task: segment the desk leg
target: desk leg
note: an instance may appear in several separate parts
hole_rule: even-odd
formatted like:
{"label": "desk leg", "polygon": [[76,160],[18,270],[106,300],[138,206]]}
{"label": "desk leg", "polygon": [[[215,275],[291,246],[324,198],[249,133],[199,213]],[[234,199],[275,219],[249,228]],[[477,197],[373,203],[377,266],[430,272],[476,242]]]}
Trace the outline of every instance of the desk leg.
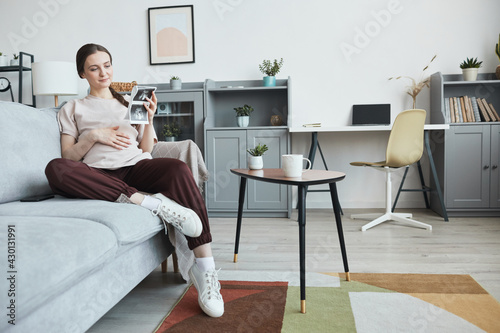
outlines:
{"label": "desk leg", "polygon": [[240,185],[239,198],[238,205],[237,222],[236,235],[235,244],[234,257],[234,261],[236,264],[238,258],[239,242],[241,229],[242,219],[243,208],[245,197],[247,179],[244,177],[240,177]]}
{"label": "desk leg", "polygon": [[301,306],[301,313],[305,313],[305,287],[306,289],[305,272],[306,268],[305,261],[305,235],[306,213],[305,214],[306,206],[306,187],[302,185],[298,185],[298,211],[299,233],[299,246],[300,268],[300,284]]}
{"label": "desk leg", "polygon": [[346,280],[350,282],[350,277],[347,257],[345,245],[343,230],[341,218],[341,211],[339,203],[338,195],[336,187],[336,183],[329,183],[331,198],[334,212],[337,228],[338,234],[341,250],[344,268],[346,275]]}
{"label": "desk leg", "polygon": [[441,189],[434,162],[429,142],[429,131],[424,131],[424,141],[429,160],[429,163],[431,168],[431,172],[435,183],[437,193],[440,201],[444,219],[447,223],[449,221]]}

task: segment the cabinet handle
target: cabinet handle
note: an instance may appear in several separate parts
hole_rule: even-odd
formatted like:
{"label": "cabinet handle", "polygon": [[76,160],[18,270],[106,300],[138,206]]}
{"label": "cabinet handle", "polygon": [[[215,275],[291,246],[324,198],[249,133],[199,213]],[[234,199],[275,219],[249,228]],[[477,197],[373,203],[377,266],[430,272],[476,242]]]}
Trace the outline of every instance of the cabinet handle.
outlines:
{"label": "cabinet handle", "polygon": [[489,165],[486,165],[482,168],[486,170],[487,169],[489,169]]}
{"label": "cabinet handle", "polygon": [[496,165],[494,165],[493,164],[492,169],[496,169],[499,167]]}

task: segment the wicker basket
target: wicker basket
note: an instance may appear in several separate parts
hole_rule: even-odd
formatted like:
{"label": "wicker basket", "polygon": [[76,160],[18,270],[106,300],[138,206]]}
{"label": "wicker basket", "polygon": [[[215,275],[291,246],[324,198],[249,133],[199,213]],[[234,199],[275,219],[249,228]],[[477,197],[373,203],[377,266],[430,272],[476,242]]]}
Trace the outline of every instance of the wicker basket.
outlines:
{"label": "wicker basket", "polygon": [[111,84],[111,88],[118,92],[129,92],[131,91],[133,87],[137,85],[137,81],[133,81],[129,83],[127,82],[112,82]]}

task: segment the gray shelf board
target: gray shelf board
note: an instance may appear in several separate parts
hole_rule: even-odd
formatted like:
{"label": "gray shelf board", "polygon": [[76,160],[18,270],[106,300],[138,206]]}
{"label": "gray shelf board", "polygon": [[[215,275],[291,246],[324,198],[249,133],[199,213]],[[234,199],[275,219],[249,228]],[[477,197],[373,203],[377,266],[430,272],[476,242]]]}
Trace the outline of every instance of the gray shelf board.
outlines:
{"label": "gray shelf board", "polygon": [[[0,72],[18,72],[19,70],[19,66],[17,65],[15,66],[0,66]],[[31,71],[31,68],[22,66],[22,71]]]}
{"label": "gray shelf board", "polygon": [[236,126],[232,127],[222,127],[218,126],[220,127],[206,127],[206,130],[244,130],[263,129],[267,130],[274,129],[288,129],[288,126],[256,126],[240,127]]}
{"label": "gray shelf board", "polygon": [[496,74],[494,73],[478,73],[478,77],[477,75],[478,80],[474,81],[464,81],[463,79],[463,75],[461,74],[442,74],[443,82],[443,84],[447,85],[448,84],[474,84],[486,82],[489,83],[499,83],[500,81],[496,78]]}
{"label": "gray shelf board", "polygon": [[475,122],[457,123],[449,123],[450,126],[463,126],[480,125],[499,125],[500,123],[500,122],[496,121],[497,122]]}
{"label": "gray shelf board", "polygon": [[500,84],[500,80],[478,80],[474,81],[451,81],[443,82],[443,85],[448,86],[459,85],[471,85],[484,84],[488,85],[493,84]]}
{"label": "gray shelf board", "polygon": [[163,89],[159,90],[159,89],[156,90],[156,94],[161,93],[168,93],[185,92],[203,92],[203,89],[199,89],[197,88],[195,89],[181,89],[177,90],[171,89]]}
{"label": "gray shelf board", "polygon": [[154,116],[167,117],[177,117],[190,116],[194,116],[194,113],[178,113],[172,114],[174,113],[169,114],[165,113],[158,113]]}
{"label": "gray shelf board", "polygon": [[229,88],[214,88],[208,89],[208,92],[232,92],[239,91],[237,92],[246,91],[255,91],[276,90],[285,90],[289,87],[285,86],[281,86],[269,87],[260,86],[262,87],[245,87],[235,88],[237,87]]}

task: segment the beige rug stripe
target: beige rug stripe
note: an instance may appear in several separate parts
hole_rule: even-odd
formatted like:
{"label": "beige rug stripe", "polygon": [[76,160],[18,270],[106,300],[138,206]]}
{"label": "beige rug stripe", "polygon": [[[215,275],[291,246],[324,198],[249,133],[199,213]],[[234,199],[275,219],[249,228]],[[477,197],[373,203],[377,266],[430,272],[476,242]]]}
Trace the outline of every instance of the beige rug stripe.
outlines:
{"label": "beige rug stripe", "polygon": [[[469,275],[455,275],[433,274],[409,274],[387,273],[350,273],[351,280],[364,283],[386,289],[402,293],[440,293],[463,294],[489,294]],[[339,273],[340,278],[345,278],[345,273]]]}
{"label": "beige rug stripe", "polygon": [[418,298],[434,305],[458,316],[466,320],[487,332],[500,332],[500,303],[490,295],[476,294],[478,295],[468,294],[441,294],[427,293],[423,294],[419,293],[409,293],[408,295]]}

